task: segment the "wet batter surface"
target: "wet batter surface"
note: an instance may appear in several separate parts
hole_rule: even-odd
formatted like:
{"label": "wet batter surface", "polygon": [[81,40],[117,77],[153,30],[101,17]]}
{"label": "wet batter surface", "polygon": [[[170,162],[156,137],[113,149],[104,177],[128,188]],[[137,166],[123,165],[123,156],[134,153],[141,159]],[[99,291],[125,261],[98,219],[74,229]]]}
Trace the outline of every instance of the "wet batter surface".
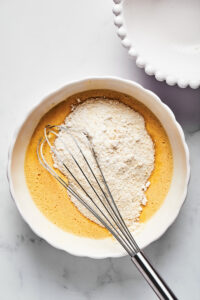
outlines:
{"label": "wet batter surface", "polygon": [[[47,113],[43,117],[36,128],[34,132],[28,147],[25,160],[25,175],[30,193],[36,205],[49,220],[64,230],[77,235],[93,238],[104,238],[110,235],[108,231],[83,216],[71,201],[66,191],[39,163],[36,152],[38,141],[43,135],[44,128],[47,124],[56,125],[62,124],[66,117],[71,111],[71,104],[77,104],[77,99],[83,101],[91,97],[102,97],[119,100],[128,105],[138,112],[144,117],[146,128],[154,143],[155,149],[155,167],[149,179],[151,183],[150,187],[146,190],[147,204],[143,208],[140,218],[141,223],[146,222],[161,206],[169,190],[173,172],[173,160],[171,148],[168,138],[164,129],[159,121],[151,111],[141,103],[129,96],[117,92],[106,90],[93,90],[73,95],[53,108]],[[52,158],[50,153],[46,150],[46,156],[48,160],[52,162]]]}

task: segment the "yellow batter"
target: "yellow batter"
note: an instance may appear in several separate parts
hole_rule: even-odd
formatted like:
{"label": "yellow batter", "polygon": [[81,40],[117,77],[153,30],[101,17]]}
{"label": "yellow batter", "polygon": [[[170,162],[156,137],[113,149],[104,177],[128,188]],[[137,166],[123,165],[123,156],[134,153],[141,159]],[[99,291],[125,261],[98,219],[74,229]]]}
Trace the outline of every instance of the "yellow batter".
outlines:
{"label": "yellow batter", "polygon": [[[140,218],[140,222],[145,222],[157,211],[162,204],[168,192],[173,174],[173,160],[171,147],[165,131],[161,124],[154,114],[146,107],[141,103],[129,96],[116,92],[108,90],[92,90],[86,92],[80,93],[72,96],[58,105],[54,107],[47,113],[41,119],[34,132],[28,147],[25,160],[25,174],[29,190],[34,201],[37,206],[46,217],[52,222],[64,230],[77,235],[93,238],[104,238],[110,235],[108,231],[95,223],[84,217],[70,200],[65,189],[42,167],[38,161],[36,151],[38,141],[43,135],[44,127],[48,124],[57,125],[62,123],[71,110],[71,105],[77,103],[77,98],[84,100],[90,97],[104,96],[107,98],[116,99],[130,106],[136,111],[140,113],[144,118],[147,130],[155,144],[155,167],[149,180],[152,183],[146,192],[147,204],[143,209]],[[52,161],[51,155],[47,150],[46,156],[48,160]]]}

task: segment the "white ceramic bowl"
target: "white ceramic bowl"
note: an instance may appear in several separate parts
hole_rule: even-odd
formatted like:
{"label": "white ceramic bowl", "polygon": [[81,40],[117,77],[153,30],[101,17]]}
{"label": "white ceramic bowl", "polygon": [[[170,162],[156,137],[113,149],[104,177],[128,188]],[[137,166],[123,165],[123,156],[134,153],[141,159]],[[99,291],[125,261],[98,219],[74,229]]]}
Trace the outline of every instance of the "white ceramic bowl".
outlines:
{"label": "white ceramic bowl", "polygon": [[114,22],[117,27],[117,33],[121,40],[123,46],[127,48],[130,55],[136,58],[136,63],[138,67],[144,68],[146,73],[150,75],[155,75],[156,79],[160,81],[165,81],[170,85],[178,84],[179,87],[184,88],[188,86],[192,88],[198,88],[200,85],[200,36],[199,32],[200,24],[200,0],[168,0],[164,1],[146,0],[114,0],[115,3],[113,8],[114,18]]}
{"label": "white ceramic bowl", "polygon": [[94,89],[109,89],[125,93],[134,97],[151,109],[161,122],[165,129],[169,137],[172,146],[174,161],[174,173],[171,186],[163,205],[145,225],[143,229],[137,234],[136,239],[140,247],[143,248],[160,237],[172,223],[177,216],[186,196],[187,187],[189,176],[189,155],[183,132],[180,126],[176,121],[172,111],[153,93],[134,82],[111,77],[96,78],[86,79],[68,84],[54,93],[41,100],[31,111],[27,116],[13,138],[9,153],[8,166],[8,179],[12,196],[22,216],[36,234],[45,240],[54,247],[64,250],[72,254],[80,256],[86,256],[94,258],[119,257],[126,254],[118,243],[109,238],[101,240],[97,240],[81,237],[65,232],[50,222],[37,208],[30,195],[25,181],[24,170],[24,161],[26,149],[33,132],[41,117],[51,108],[71,95],[82,91]]}

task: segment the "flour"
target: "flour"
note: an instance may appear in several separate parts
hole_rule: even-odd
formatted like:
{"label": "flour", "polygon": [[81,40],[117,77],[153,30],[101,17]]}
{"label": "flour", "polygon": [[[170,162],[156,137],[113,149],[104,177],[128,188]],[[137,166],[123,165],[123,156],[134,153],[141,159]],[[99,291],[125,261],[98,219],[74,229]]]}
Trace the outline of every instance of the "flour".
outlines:
{"label": "flour", "polygon": [[[96,153],[98,160],[114,199],[128,227],[133,231],[137,226],[142,209],[142,205],[146,205],[147,200],[144,193],[150,184],[148,180],[154,168],[154,145],[145,127],[145,123],[143,117],[138,113],[124,104],[117,101],[100,98],[94,99],[93,98],[79,104],[66,118],[64,126],[71,132],[78,142],[98,179],[102,182],[100,174],[88,145],[88,141],[83,132],[87,133]],[[61,130],[56,138],[54,146],[59,156],[74,174],[79,182],[85,187],[87,191],[98,206],[103,209],[100,201],[86,181],[82,174],[71,158],[66,148],[72,152],[82,168],[93,184],[101,197],[101,194],[82,157],[80,152],[73,141],[71,136],[65,130]],[[67,176],[71,187],[77,191],[84,198],[86,202],[93,205],[89,199],[80,188],[64,167],[61,162],[55,154],[53,153],[54,167],[59,169],[63,174]],[[71,195],[71,199],[83,215],[95,222],[99,224],[99,221],[77,200]]]}

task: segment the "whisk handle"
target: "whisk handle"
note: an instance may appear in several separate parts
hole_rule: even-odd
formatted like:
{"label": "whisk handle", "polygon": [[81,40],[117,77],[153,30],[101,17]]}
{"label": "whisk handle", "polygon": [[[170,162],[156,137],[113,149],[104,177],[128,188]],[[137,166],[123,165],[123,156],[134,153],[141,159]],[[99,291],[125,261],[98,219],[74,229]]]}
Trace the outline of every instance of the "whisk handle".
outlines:
{"label": "whisk handle", "polygon": [[142,252],[138,252],[132,257],[131,258],[133,262],[146,280],[152,288],[157,295],[159,299],[164,300],[178,300],[178,299],[167,285],[162,279],[147,259]]}

